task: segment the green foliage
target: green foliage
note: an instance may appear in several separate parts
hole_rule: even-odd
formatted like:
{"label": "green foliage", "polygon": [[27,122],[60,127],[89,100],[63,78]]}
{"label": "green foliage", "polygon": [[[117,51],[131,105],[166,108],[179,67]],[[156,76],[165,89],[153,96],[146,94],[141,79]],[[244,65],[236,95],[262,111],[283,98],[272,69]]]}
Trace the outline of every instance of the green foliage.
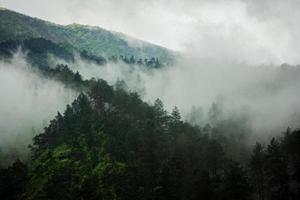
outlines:
{"label": "green foliage", "polygon": [[[27,61],[32,65],[41,68],[46,68],[50,67],[51,63],[49,63],[49,56],[54,56],[54,57],[62,59],[67,62],[74,62],[75,54],[77,51],[73,47],[69,47],[65,45],[60,45],[53,42],[49,40],[42,38],[29,38],[31,39],[19,40],[7,40],[0,43],[0,58],[8,59],[12,57],[14,53],[16,53],[19,49],[26,54]],[[106,63],[106,61],[103,57],[99,56],[90,55],[85,51],[81,51],[83,52],[79,52],[80,58],[84,60],[89,62],[93,62],[99,65],[102,65]]]}
{"label": "green foliage", "polygon": [[223,179],[223,186],[221,194],[222,194],[222,199],[227,200],[235,199],[236,200],[244,200],[251,199],[250,193],[251,195],[250,185],[248,179],[247,174],[244,168],[237,163],[235,162],[230,162],[226,168],[225,167],[225,171]]}
{"label": "green foliage", "polygon": [[264,148],[260,143],[256,143],[255,147],[254,148],[252,156],[251,156],[249,165],[252,184],[254,187],[255,192],[257,196],[256,198],[260,200],[261,200],[265,199],[267,186],[266,181],[267,176],[266,171],[266,163],[265,165],[266,157],[266,152]]}
{"label": "green foliage", "polygon": [[[91,80],[86,82],[79,81],[78,84],[85,84],[87,95],[82,93],[72,104],[67,107],[63,115],[58,113],[42,133],[36,136],[31,147],[32,157],[30,165],[28,186],[24,194],[27,199],[140,199],[152,199],[156,198],[167,199],[174,197],[180,199],[186,196],[191,198],[195,188],[189,186],[196,181],[195,173],[199,170],[216,171],[214,163],[225,159],[223,154],[217,154],[208,161],[205,154],[210,150],[211,139],[204,137],[199,129],[181,121],[180,114],[176,107],[170,116],[164,109],[162,102],[158,99],[153,106],[144,103],[136,93],[128,93],[120,87],[114,89],[102,80]],[[62,66],[63,70],[67,70],[67,66]],[[76,75],[67,72],[71,77]],[[55,78],[55,72],[51,75]],[[69,80],[65,76],[63,80]],[[220,180],[215,184],[221,184]],[[218,170],[222,171],[222,166]]]}
{"label": "green foliage", "polygon": [[[64,114],[58,113],[41,134],[35,136],[31,148],[31,158],[27,166],[18,162],[11,167],[1,171],[1,185],[3,199],[140,199],[184,199],[188,200],[203,199],[225,200],[230,199],[282,199],[288,196],[291,200],[299,198],[299,131],[287,131],[282,139],[272,139],[266,150],[260,143],[255,146],[248,169],[242,164],[228,159],[228,155],[224,148],[226,143],[217,137],[217,133],[230,132],[242,133],[244,129],[239,129],[235,121],[229,121],[217,120],[212,127],[208,125],[203,128],[196,127],[182,121],[177,106],[170,115],[165,111],[162,101],[158,99],[151,105],[143,102],[137,94],[126,92],[126,84],[120,80],[115,87],[109,85],[103,80],[92,79],[84,82],[79,73],[74,73],[64,65],[59,65],[56,69],[44,68],[39,71],[49,78],[55,78],[74,88],[83,91],[73,103],[67,106]],[[9,183],[4,187],[4,180]]]}
{"label": "green foliage", "polygon": [[23,194],[26,190],[28,176],[27,178],[27,166],[20,161],[16,161],[14,164],[6,169],[0,169],[0,199],[10,200],[21,199],[22,199],[23,195]]}
{"label": "green foliage", "polygon": [[[122,35],[102,29],[102,28],[76,24],[65,26],[58,25],[34,18],[29,17],[9,10],[0,10],[0,42],[8,40],[23,40],[31,38],[39,38],[41,37],[56,43],[67,43],[74,47],[80,51],[85,51],[92,55],[109,57],[121,55],[128,57],[133,56],[137,58],[151,58],[153,57],[158,59],[164,63],[168,63],[172,62],[175,56],[175,53],[169,50],[159,46],[130,38],[129,40],[136,44],[131,44],[132,42],[128,42],[127,36]],[[150,60],[149,66],[153,64],[155,60]]]}
{"label": "green foliage", "polygon": [[152,59],[146,59],[148,58],[142,59],[140,58],[138,59],[133,56],[128,57],[123,55],[122,55],[118,57],[116,56],[112,56],[108,58],[109,61],[117,63],[117,62],[121,61],[127,64],[132,65],[137,65],[144,66],[150,68],[159,68],[163,66],[163,63],[160,62],[158,58],[152,57],[150,58]]}
{"label": "green foliage", "polygon": [[[160,67],[169,59],[170,52],[157,46],[147,45],[141,49],[132,47],[118,35],[99,28],[78,25],[60,26],[24,16],[14,12],[0,10],[0,37],[4,42],[0,43],[0,55],[9,59],[19,46],[28,53],[28,61],[39,68],[39,72],[45,77],[58,80],[82,93],[71,105],[67,105],[65,112],[57,114],[44,131],[33,138],[33,143],[30,147],[31,159],[25,164],[19,161],[6,169],[0,169],[0,199],[7,199],[112,199],[133,200],[131,199],[160,200],[178,199],[189,200],[203,199],[210,200],[239,200],[256,199],[263,200],[300,199],[300,130],[292,131],[288,129],[282,138],[272,139],[267,148],[259,144],[255,146],[252,156],[246,154],[245,134],[252,133],[247,123],[247,117],[242,114],[225,120],[221,104],[213,104],[208,115],[210,123],[201,128],[182,121],[179,109],[175,106],[170,115],[164,108],[163,103],[159,98],[151,105],[143,102],[137,93],[129,93],[125,82],[119,80],[113,88],[103,80],[83,80],[79,73],[71,71],[67,65],[58,65],[51,69],[47,60],[48,53],[70,62],[74,60],[74,51],[80,50],[80,57],[100,65],[107,63],[104,57],[94,55],[107,55],[109,61],[146,66],[155,68]],[[145,55],[152,59],[144,59]],[[244,166],[249,161],[249,167]]]}
{"label": "green foliage", "polygon": [[299,148],[300,142],[299,138],[300,134],[299,130],[292,131],[288,129],[281,138],[272,138],[269,144],[266,149],[262,145],[258,144],[255,146],[252,157],[250,161],[250,174],[251,180],[255,190],[254,197],[261,200],[266,199],[276,199],[274,200],[290,199],[294,200],[299,199],[300,195],[300,187],[299,170],[300,156],[294,156],[300,154]]}

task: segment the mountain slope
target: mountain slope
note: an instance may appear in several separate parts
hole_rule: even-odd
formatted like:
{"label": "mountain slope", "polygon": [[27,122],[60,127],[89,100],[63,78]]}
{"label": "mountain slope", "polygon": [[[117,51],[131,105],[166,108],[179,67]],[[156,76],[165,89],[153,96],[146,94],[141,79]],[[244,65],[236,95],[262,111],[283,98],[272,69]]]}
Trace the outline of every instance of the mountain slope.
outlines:
{"label": "mountain slope", "polygon": [[19,40],[7,40],[0,43],[0,59],[8,59],[12,58],[14,54],[20,50],[25,54],[28,62],[34,66],[43,67],[49,67],[51,62],[49,59],[49,56],[54,56],[63,60],[67,62],[74,62],[75,56],[77,53],[80,57],[80,58],[86,61],[95,63],[99,65],[102,65],[106,63],[106,61],[103,57],[99,56],[88,55],[85,51],[76,51],[75,49],[64,47],[66,46],[59,45],[49,40],[42,38],[29,38],[31,39]]}
{"label": "mountain slope", "polygon": [[128,57],[133,56],[137,58],[148,58],[155,57],[164,62],[170,62],[173,58],[174,52],[162,47],[149,43],[131,38],[122,34],[106,30],[99,27],[94,27],[85,25],[73,24],[65,26],[59,25],[35,18],[30,17],[16,12],[5,9],[0,9],[0,42],[7,40],[22,40],[32,38],[39,38],[41,37],[59,43],[64,43],[69,44],[81,51],[85,50],[91,54],[99,56],[103,56],[107,57],[124,55]]}

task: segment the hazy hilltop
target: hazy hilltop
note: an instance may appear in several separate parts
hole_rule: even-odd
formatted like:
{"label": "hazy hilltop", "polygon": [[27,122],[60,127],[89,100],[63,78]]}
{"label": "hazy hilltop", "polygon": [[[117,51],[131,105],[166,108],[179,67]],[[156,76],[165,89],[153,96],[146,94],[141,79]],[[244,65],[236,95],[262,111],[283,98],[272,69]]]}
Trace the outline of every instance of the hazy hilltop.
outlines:
{"label": "hazy hilltop", "polygon": [[66,26],[56,24],[36,18],[30,17],[1,7],[0,12],[0,42],[8,40],[22,40],[32,38],[41,38],[41,37],[54,42],[66,45],[70,45],[81,51],[86,51],[91,54],[98,56],[110,57],[113,56],[126,56],[128,57],[133,56],[137,58],[149,58],[154,57],[165,63],[171,62],[174,56],[174,52],[163,47],[135,39],[120,33],[109,31],[99,27],[85,25],[75,24],[66,25]]}

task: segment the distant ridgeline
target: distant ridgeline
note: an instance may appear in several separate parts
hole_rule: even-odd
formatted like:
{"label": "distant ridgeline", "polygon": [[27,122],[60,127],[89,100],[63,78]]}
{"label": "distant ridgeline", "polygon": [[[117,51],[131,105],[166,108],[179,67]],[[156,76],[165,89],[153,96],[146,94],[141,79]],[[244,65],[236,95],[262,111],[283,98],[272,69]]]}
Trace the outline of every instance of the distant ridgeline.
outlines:
{"label": "distant ridgeline", "polygon": [[[100,64],[104,64],[106,60],[122,60],[129,64],[141,64],[150,67],[158,67],[162,65],[166,65],[171,63],[175,60],[176,53],[168,49],[146,42],[131,38],[123,34],[110,31],[97,27],[75,24],[65,26],[59,25],[28,16],[12,11],[5,9],[0,9],[0,42],[7,42],[0,47],[3,48],[3,45],[11,45],[15,48],[15,43],[23,43],[26,48],[34,52],[43,53],[56,53],[55,56],[62,56],[61,53],[64,53],[64,59],[72,60],[71,52],[75,51],[80,52],[81,56],[86,57]],[[41,48],[39,47],[46,48],[46,50],[39,49]],[[34,44],[28,44],[34,41]],[[44,42],[41,38],[45,38]]]}
{"label": "distant ridgeline", "polygon": [[50,66],[49,59],[49,55],[54,56],[67,62],[75,62],[75,55],[78,54],[80,59],[100,65],[104,65],[108,62],[112,62],[116,63],[121,61],[127,64],[134,64],[143,66],[147,67],[156,68],[162,67],[162,65],[157,58],[145,59],[137,59],[133,56],[129,57],[123,56],[112,56],[107,59],[101,56],[97,56],[90,54],[85,50],[79,51],[73,48],[62,45],[57,44],[49,40],[42,38],[30,38],[32,39],[18,40],[10,40],[4,41],[0,43],[0,59],[9,59],[13,57],[14,53],[20,50],[26,54],[27,61],[32,65],[37,66],[41,68]]}

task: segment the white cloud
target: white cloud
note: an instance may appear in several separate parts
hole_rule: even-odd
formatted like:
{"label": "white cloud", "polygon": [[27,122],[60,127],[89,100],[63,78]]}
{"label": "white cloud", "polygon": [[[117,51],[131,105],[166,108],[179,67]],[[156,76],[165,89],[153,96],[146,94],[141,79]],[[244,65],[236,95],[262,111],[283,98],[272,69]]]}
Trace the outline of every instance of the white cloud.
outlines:
{"label": "white cloud", "polygon": [[28,150],[27,145],[32,142],[32,137],[40,132],[57,113],[59,111],[63,112],[67,104],[72,102],[76,96],[76,92],[70,89],[65,88],[65,86],[59,82],[42,77],[29,66],[27,65],[25,60],[22,55],[17,54],[10,63],[0,61],[0,90],[1,96],[0,113],[0,158],[6,151],[18,154],[25,154]]}

